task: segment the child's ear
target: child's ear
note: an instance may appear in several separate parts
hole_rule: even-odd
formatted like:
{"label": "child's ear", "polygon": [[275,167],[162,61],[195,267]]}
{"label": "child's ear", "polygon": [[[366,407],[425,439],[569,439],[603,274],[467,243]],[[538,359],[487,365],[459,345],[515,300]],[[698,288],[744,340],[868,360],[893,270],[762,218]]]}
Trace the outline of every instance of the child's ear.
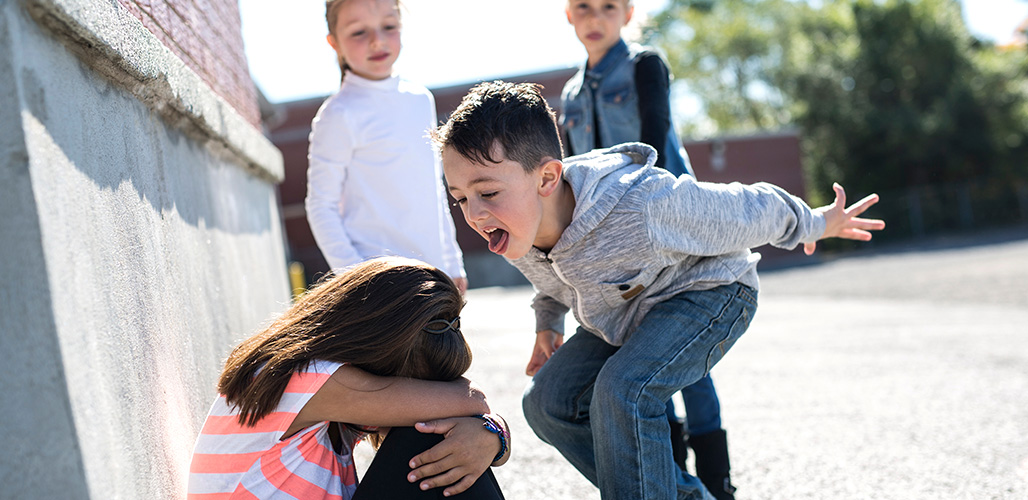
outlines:
{"label": "child's ear", "polygon": [[566,4],[565,11],[567,19],[569,24],[573,24],[571,16],[570,8],[570,4]]}
{"label": "child's ear", "polygon": [[632,6],[629,6],[626,12],[626,16],[625,20],[624,25],[626,25],[631,21],[634,11],[634,5],[630,5]]}
{"label": "child's ear", "polygon": [[338,53],[337,43],[333,35],[329,34],[325,36],[328,43],[332,48],[334,50]]}
{"label": "child's ear", "polygon": [[554,192],[562,180],[563,165],[561,161],[556,159],[551,158],[538,168],[539,178],[539,192],[541,196],[548,196]]}

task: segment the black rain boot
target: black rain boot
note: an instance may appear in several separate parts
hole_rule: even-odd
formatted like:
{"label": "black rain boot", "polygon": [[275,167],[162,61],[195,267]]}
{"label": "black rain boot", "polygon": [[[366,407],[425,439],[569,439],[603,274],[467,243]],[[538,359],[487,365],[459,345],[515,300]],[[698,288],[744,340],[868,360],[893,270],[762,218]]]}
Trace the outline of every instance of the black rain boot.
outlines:
{"label": "black rain boot", "polygon": [[670,430],[670,437],[672,448],[674,462],[680,467],[682,471],[686,471],[686,465],[688,444],[687,446],[688,437],[686,433],[684,424],[676,418],[669,418]]}
{"label": "black rain boot", "polygon": [[688,443],[693,449],[695,455],[696,469],[696,475],[707,488],[716,500],[734,500],[734,493],[736,489],[731,483],[729,473],[730,468],[726,434],[722,428],[712,432],[701,435],[691,435]]}

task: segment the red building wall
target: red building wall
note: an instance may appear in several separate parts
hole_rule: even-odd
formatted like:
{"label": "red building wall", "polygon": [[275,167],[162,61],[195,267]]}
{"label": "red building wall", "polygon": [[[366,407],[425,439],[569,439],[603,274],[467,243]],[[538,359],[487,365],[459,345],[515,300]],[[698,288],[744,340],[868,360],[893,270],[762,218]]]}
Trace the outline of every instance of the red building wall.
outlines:
{"label": "red building wall", "polygon": [[698,179],[703,181],[725,183],[738,181],[747,184],[763,181],[778,185],[793,194],[805,196],[805,185],[801,167],[801,155],[798,134],[790,132],[783,133],[721,138],[711,140],[684,142],[683,146],[687,151]]}
{"label": "red building wall", "polygon": [[245,119],[256,127],[260,127],[260,115],[255,85],[250,76],[243,46],[240,15],[237,0],[118,0],[119,4],[135,17],[167,47],[206,82],[213,90],[235,108]]}
{"label": "red building wall", "polygon": [[[779,133],[748,136],[719,138],[711,140],[684,142],[683,146],[687,152],[697,177],[701,181],[725,183],[738,182],[749,184],[760,182],[770,182],[797,196],[805,197],[806,191],[802,168],[799,136],[794,132]],[[766,245],[753,250],[762,253],[762,268],[784,264],[804,257],[801,247],[788,251]]]}

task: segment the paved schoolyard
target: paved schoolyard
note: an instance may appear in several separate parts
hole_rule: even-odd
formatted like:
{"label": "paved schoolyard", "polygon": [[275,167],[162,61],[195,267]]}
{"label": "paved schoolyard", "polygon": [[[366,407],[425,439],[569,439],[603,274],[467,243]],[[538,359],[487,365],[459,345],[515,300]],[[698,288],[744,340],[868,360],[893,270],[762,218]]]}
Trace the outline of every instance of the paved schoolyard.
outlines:
{"label": "paved schoolyard", "polygon": [[[724,426],[728,431],[737,499],[1028,499],[1028,230],[871,251],[811,261],[817,264],[762,273],[761,307],[750,329],[713,372],[722,401]],[[494,409],[507,417],[514,434],[514,456],[495,473],[508,499],[599,499],[598,492],[551,448],[534,437],[521,415],[520,395],[528,378],[523,375],[533,339],[533,318],[528,306],[532,290],[522,287],[470,290],[462,322],[476,356],[469,376],[487,390]]]}

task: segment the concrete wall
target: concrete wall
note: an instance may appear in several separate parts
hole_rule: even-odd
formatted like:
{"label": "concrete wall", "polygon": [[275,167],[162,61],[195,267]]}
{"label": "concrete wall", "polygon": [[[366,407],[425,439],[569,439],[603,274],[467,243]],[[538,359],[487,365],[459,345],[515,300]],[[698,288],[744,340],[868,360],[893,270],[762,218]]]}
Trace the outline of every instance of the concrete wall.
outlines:
{"label": "concrete wall", "polygon": [[182,498],[192,444],[215,393],[214,384],[230,346],[284,308],[290,298],[275,185],[282,177],[281,156],[255,128],[118,3],[102,1],[0,0],[0,357],[0,406],[5,411],[0,423],[4,444],[0,459],[0,498]]}

